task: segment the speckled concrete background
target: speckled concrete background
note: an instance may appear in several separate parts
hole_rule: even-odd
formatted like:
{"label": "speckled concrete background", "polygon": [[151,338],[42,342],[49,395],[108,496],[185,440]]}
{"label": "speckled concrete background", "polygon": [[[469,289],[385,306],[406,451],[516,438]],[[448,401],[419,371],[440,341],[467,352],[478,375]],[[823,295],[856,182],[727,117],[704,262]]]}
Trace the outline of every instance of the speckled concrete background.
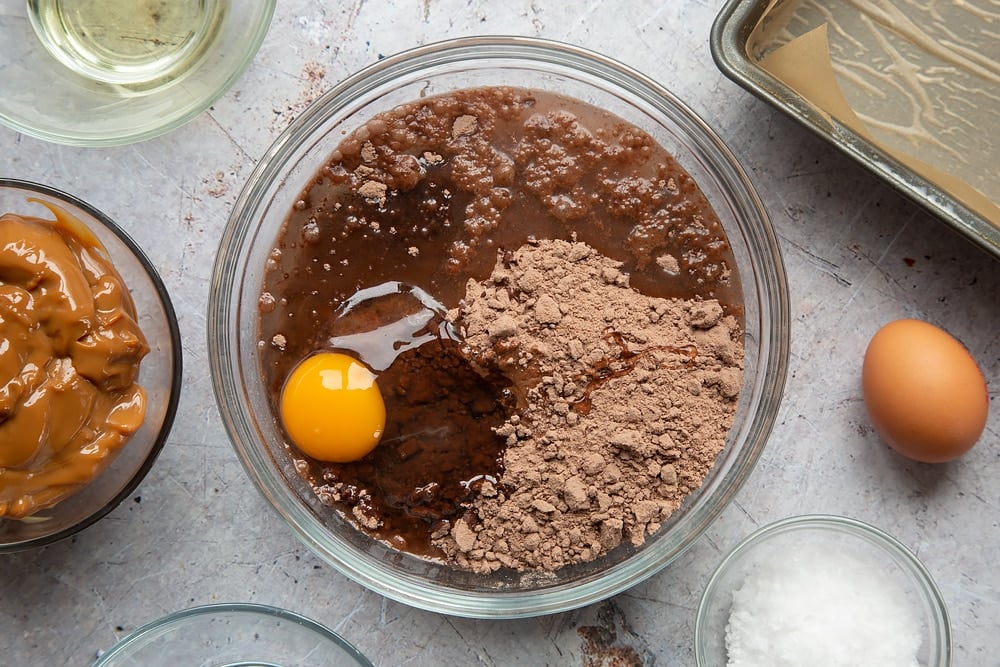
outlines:
{"label": "speckled concrete background", "polygon": [[[779,518],[806,512],[839,513],[868,521],[892,533],[916,552],[937,579],[951,611],[956,665],[994,665],[1000,652],[1000,569],[995,566],[1000,540],[1000,410],[995,402],[1000,379],[1000,264],[796,124],[722,77],[711,60],[707,36],[722,1],[561,2],[542,0],[355,0],[340,3],[281,0],[269,35],[249,72],[210,110],[169,136],[117,149],[81,149],[49,145],[0,127],[0,174],[47,183],[82,197],[121,222],[148,252],[171,290],[184,337],[185,385],[177,422],[159,461],[135,495],[105,519],[73,539],[33,552],[0,557],[0,663],[12,666],[90,665],[96,654],[143,623],[187,606],[222,601],[250,601],[277,605],[305,614],[340,632],[379,665],[601,665],[602,650],[584,642],[580,628],[602,628],[589,636],[630,648],[648,665],[692,665],[694,615],[702,587],[723,554],[752,529]],[[305,105],[340,79],[386,54],[443,38],[488,33],[536,35],[586,46],[623,61],[667,85],[715,128],[748,169],[773,217],[789,275],[792,301],[792,355],[786,395],[773,435],[758,467],[734,502],[701,540],[670,567],[634,589],[593,607],[535,620],[489,622],[450,618],[401,606],[355,585],[305,550],[247,481],[216,412],[206,360],[205,315],[211,262],[230,207],[256,159]],[[885,448],[868,426],[859,392],[860,363],[868,339],[882,323],[906,315],[944,325],[973,351],[991,384],[992,415],[978,448],[956,463],[934,467],[906,462]]]}

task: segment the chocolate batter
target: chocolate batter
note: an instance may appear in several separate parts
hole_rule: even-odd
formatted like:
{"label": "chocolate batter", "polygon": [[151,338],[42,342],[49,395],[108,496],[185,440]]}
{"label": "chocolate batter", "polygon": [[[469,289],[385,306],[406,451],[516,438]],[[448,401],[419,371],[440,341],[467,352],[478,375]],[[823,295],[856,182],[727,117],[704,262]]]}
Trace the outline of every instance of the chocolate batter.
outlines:
{"label": "chocolate batter", "polygon": [[467,279],[487,280],[499,255],[539,238],[578,239],[619,263],[632,288],[656,298],[716,298],[730,316],[743,318],[734,260],[719,221],[693,179],[643,131],[583,102],[549,93],[512,88],[481,88],[420,100],[377,116],[346,138],[300,197],[273,249],[259,301],[263,369],[276,410],[284,378],[301,359],[320,349],[347,350],[378,372],[388,419],[382,442],[368,457],[349,465],[310,461],[289,444],[289,453],[323,502],[342,509],[369,533],[401,549],[423,556],[442,557],[429,538],[467,511],[469,502],[486,483],[491,493],[510,484],[502,468],[504,441],[494,431],[523,406],[529,389],[469,360],[445,315],[464,298]]}

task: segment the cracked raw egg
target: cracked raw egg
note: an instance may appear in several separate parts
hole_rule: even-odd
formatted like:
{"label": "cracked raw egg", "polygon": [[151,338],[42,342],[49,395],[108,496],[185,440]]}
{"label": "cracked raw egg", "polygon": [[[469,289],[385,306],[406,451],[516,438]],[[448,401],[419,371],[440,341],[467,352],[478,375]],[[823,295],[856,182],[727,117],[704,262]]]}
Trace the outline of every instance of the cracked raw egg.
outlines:
{"label": "cracked raw egg", "polygon": [[874,428],[888,444],[905,456],[922,462],[943,462],[957,458],[973,447],[985,428],[988,410],[988,396],[984,377],[976,362],[962,344],[942,329],[918,320],[904,319],[891,322],[879,330],[870,342],[864,358],[862,377],[864,401]]}
{"label": "cracked raw egg", "polygon": [[320,352],[306,358],[296,366],[285,381],[280,400],[280,415],[287,434],[295,445],[304,453],[318,460],[341,463],[358,460],[373,450],[384,432],[386,414],[383,399],[374,374],[358,360],[346,354],[331,352]]}

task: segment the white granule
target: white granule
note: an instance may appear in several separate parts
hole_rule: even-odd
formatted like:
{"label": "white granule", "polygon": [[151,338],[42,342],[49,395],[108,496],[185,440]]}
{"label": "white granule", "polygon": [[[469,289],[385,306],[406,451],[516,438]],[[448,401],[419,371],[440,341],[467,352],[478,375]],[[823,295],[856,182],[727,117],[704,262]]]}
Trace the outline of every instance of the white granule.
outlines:
{"label": "white granule", "polygon": [[921,624],[903,590],[889,576],[852,555],[817,547],[796,549],[795,553],[783,555],[781,562],[772,562],[755,571],[734,594],[725,636],[729,667],[918,667],[917,655],[921,644]]}

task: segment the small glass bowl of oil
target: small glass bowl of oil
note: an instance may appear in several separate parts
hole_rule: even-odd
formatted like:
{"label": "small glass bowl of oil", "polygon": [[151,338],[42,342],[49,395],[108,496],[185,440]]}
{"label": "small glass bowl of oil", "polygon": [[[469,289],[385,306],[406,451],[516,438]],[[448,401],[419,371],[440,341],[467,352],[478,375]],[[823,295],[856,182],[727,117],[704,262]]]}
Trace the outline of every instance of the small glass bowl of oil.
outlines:
{"label": "small glass bowl of oil", "polygon": [[148,85],[182,77],[199,63],[211,45],[225,16],[229,3],[222,0],[27,0],[28,15],[35,33],[48,52],[59,61],[84,77],[113,84]]}
{"label": "small glass bowl of oil", "polygon": [[53,142],[85,146],[126,144],[157,136],[185,124],[216,101],[249,66],[266,34],[277,0],[23,0],[21,7],[0,13],[0,44],[4,45],[0,63],[0,121],[22,133]]}

